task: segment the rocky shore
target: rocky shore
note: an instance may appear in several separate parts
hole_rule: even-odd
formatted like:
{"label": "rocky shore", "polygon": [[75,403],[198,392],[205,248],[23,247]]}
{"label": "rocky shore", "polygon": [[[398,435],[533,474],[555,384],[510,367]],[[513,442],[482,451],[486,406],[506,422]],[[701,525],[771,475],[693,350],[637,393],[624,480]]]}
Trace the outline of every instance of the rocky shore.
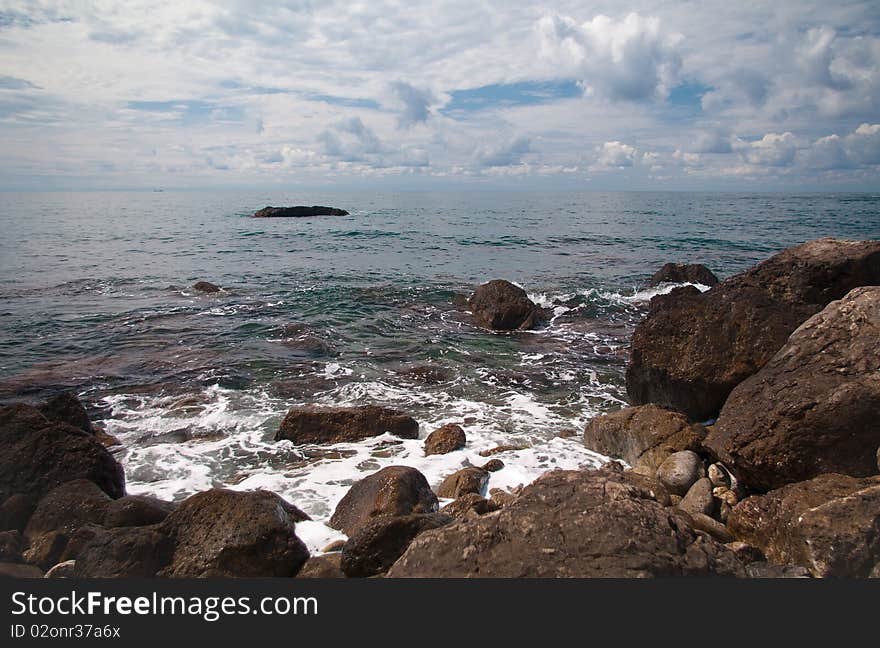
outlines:
{"label": "rocky shore", "polygon": [[[309,516],[274,493],[214,488],[176,503],[126,492],[124,471],[107,448],[116,441],[96,428],[75,396],[61,393],[47,402],[0,405],[0,576],[27,577],[526,577],[651,577],[674,576],[783,577],[880,577],[880,322],[880,242],[821,239],[787,250],[743,273],[719,282],[705,266],[667,264],[651,282],[696,284],[655,297],[633,337],[627,384],[632,406],[592,419],[583,431],[584,446],[617,460],[597,470],[553,471],[514,491],[487,490],[490,474],[505,465],[488,451],[485,465],[465,467],[447,476],[434,490],[418,469],[389,466],[353,483],[328,522],[348,538],[311,557],[296,527]],[[371,405],[356,408],[302,407],[291,409],[276,432],[276,441],[328,445],[390,434],[403,439],[420,438],[419,423],[402,411]],[[467,302],[475,326],[502,334],[540,326],[549,316],[516,285],[497,279],[478,287]],[[463,428],[449,423],[423,436],[425,455],[456,453],[469,444]]]}

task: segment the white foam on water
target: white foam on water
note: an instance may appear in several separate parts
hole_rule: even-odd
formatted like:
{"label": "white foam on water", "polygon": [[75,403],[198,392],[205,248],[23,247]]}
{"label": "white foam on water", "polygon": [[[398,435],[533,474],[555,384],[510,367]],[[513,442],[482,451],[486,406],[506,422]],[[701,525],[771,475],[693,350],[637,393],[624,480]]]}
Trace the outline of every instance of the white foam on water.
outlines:
{"label": "white foam on water", "polygon": [[[272,442],[274,431],[289,407],[302,404],[282,401],[259,391],[243,392],[212,386],[176,408],[181,396],[114,395],[103,399],[112,414],[103,422],[107,431],[120,439],[125,448],[119,456],[126,470],[129,493],[149,493],[165,499],[180,499],[196,492],[218,486],[239,490],[266,489],[277,493],[312,516],[312,521],[298,524],[298,534],[314,554],[328,543],[345,536],[325,525],[336,506],[354,481],[389,465],[408,465],[422,472],[434,488],[448,475],[467,465],[482,465],[489,460],[478,453],[504,444],[523,447],[493,455],[506,463],[503,469],[491,474],[487,488],[508,489],[529,483],[548,470],[597,467],[606,459],[586,449],[579,437],[563,439],[552,436],[565,428],[580,428],[588,418],[598,413],[585,399],[580,404],[582,414],[575,417],[551,404],[543,403],[528,394],[511,390],[492,403],[455,397],[446,392],[418,391],[378,381],[348,383],[318,396],[311,402],[344,406],[374,402],[411,411],[431,412],[420,417],[420,439],[402,440],[387,434],[360,442],[321,446],[295,446],[289,441]],[[424,437],[437,427],[453,421],[463,426],[468,438],[467,448],[444,455],[424,456]],[[184,429],[190,440],[167,439],[161,435],[175,434]]]}

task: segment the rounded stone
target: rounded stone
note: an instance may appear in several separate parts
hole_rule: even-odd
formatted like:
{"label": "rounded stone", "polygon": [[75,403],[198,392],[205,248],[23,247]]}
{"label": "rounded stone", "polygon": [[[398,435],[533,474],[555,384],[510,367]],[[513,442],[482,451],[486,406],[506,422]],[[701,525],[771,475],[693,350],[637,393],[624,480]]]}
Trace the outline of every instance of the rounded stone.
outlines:
{"label": "rounded stone", "polygon": [[705,472],[702,461],[696,453],[689,450],[672,453],[667,459],[663,461],[657,470],[656,477],[671,494],[685,496],[692,485],[705,476]]}

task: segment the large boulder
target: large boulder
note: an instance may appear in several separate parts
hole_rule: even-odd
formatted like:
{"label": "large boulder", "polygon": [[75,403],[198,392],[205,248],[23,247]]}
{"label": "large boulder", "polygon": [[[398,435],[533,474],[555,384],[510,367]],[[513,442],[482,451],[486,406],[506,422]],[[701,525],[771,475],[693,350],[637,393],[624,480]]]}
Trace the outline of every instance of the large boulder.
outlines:
{"label": "large boulder", "polygon": [[[154,577],[172,562],[175,552],[174,538],[157,526],[109,528],[93,527],[90,539],[77,553],[73,569],[75,577],[86,578],[147,578]],[[204,575],[194,573],[189,575]]]}
{"label": "large boulder", "polygon": [[432,513],[438,511],[438,501],[423,474],[414,468],[403,466],[390,466],[368,476],[355,483],[338,504],[329,522],[330,527],[341,530],[349,536],[353,535],[360,527],[375,518],[387,516],[399,516],[417,513]]}
{"label": "large boulder", "polygon": [[[224,489],[212,489],[189,497],[157,527],[159,532],[173,538],[175,546],[173,556],[169,564],[160,571],[160,576],[197,578],[204,577],[294,577],[310,555],[307,548],[295,533],[295,523],[308,518],[302,512],[275,494],[265,491],[238,492]],[[135,530],[150,527],[121,527]]]}
{"label": "large boulder", "polygon": [[340,567],[341,557],[341,552],[336,552],[310,557],[296,577],[299,578],[346,578]]}
{"label": "large boulder", "polygon": [[365,524],[350,538],[342,550],[340,567],[347,577],[368,577],[385,572],[403,553],[415,537],[427,530],[441,527],[452,522],[452,517],[440,512],[425,514],[413,514],[404,516],[376,518]]}
{"label": "large boulder", "polygon": [[690,517],[674,508],[666,508],[654,498],[663,488],[646,477],[609,468],[594,471],[555,471],[546,474],[524,489],[518,497],[497,513],[454,523],[419,535],[388,572],[389,577],[612,577],[622,578],[698,575],[744,575],[740,563],[729,549],[691,528]]}
{"label": "large boulder", "polygon": [[719,283],[718,279],[705,265],[697,264],[666,263],[663,267],[654,274],[649,280],[648,285],[653,287],[663,283],[688,283],[699,284],[712,287]]}
{"label": "large boulder", "polygon": [[89,481],[80,479],[65,483],[49,492],[41,499],[27,524],[24,534],[26,539],[32,540],[44,534],[55,531],[71,534],[86,523],[102,523],[108,505],[112,500],[95,484]]}
{"label": "large boulder", "polygon": [[110,496],[115,498],[124,495],[124,471],[104,446],[99,443],[93,435],[66,423],[49,421],[37,408],[19,404],[0,407],[0,502],[14,494],[21,493],[39,497],[60,484],[77,479],[85,479],[95,483]]}
{"label": "large boulder", "polygon": [[759,372],[736,387],[704,443],[746,487],[754,491],[765,491],[828,472],[865,476],[877,473],[876,453],[880,438],[880,287],[855,288],[845,298],[832,303],[797,329],[782,348]]}
{"label": "large boulder", "polygon": [[523,289],[505,280],[493,280],[478,287],[468,301],[468,306],[477,324],[486,328],[497,330],[505,330],[528,329],[533,327],[545,317],[544,311],[531,301]]}
{"label": "large boulder", "polygon": [[333,216],[346,216],[350,214],[345,210],[336,208],[321,206],[304,206],[276,207],[268,206],[254,213],[254,218],[287,217],[297,218],[328,215]]}
{"label": "large boulder", "polygon": [[175,508],[174,503],[166,501],[148,495],[129,495],[112,501],[107,504],[102,524],[107,527],[146,526],[162,522]]}
{"label": "large boulder", "polygon": [[63,392],[51,398],[39,407],[41,413],[49,420],[55,422],[62,422],[79,428],[88,433],[94,432],[91,422],[83,405],[75,395],[69,392]]}
{"label": "large boulder", "polygon": [[705,428],[698,424],[692,424],[683,414],[651,404],[626,408],[589,420],[584,431],[584,443],[587,448],[608,456],[622,459],[640,473],[653,476],[662,462],[673,453],[686,450],[698,451],[706,434]]}
{"label": "large boulder", "polygon": [[659,301],[637,327],[633,335],[630,361],[626,374],[627,391],[633,404],[656,403],[672,407],[699,421],[715,418],[733,388],[765,365],[798,326],[832,301],[841,298],[855,287],[880,284],[880,241],[861,242],[820,239],[783,251],[744,273],[733,276],[704,293],[682,292],[673,299]]}
{"label": "large boulder", "polygon": [[275,440],[289,440],[297,444],[330,444],[346,442],[354,442],[388,433],[402,438],[413,439],[418,437],[419,425],[413,418],[397,410],[369,405],[357,407],[320,407],[312,406],[292,408],[283,420],[275,436]]}
{"label": "large boulder", "polygon": [[780,564],[793,563],[806,567],[815,577],[866,577],[880,565],[880,476],[860,478],[837,474],[824,474],[807,481],[790,484],[763,495],[748,497],[734,508],[728,520],[729,529],[740,539],[759,548],[769,560]]}

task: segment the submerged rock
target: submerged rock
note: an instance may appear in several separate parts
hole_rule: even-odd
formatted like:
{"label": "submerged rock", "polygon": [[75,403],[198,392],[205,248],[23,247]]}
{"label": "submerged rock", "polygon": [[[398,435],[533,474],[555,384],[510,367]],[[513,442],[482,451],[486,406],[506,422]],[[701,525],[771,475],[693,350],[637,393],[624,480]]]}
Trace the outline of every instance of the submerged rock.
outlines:
{"label": "submerged rock", "polygon": [[196,291],[204,293],[216,293],[221,291],[220,287],[212,283],[205,281],[198,281],[191,287]]}
{"label": "submerged rock", "polygon": [[687,515],[657,502],[653,492],[664,491],[658,483],[654,489],[646,488],[649,478],[611,469],[592,471],[552,471],[523,489],[521,494],[497,513],[454,523],[419,535],[388,572],[388,577],[654,577],[716,574],[740,577],[745,572],[735,555],[722,545],[694,531]]}
{"label": "submerged rock", "polygon": [[505,280],[493,280],[478,287],[468,301],[468,305],[477,323],[481,326],[496,330],[505,330],[528,329],[532,328],[546,317],[544,311],[531,301],[524,290]]}
{"label": "submerged rock", "polygon": [[815,577],[868,577],[880,560],[880,476],[860,478],[837,474],[824,474],[807,481],[790,484],[763,495],[746,498],[733,509],[728,521],[729,527],[737,538],[757,547],[772,561],[780,564],[793,563],[805,567]]}
{"label": "submerged rock", "polygon": [[666,263],[663,267],[654,274],[649,280],[648,284],[651,288],[662,283],[692,283],[704,285],[710,287],[714,286],[719,283],[718,279],[705,265],[697,264]]}
{"label": "submerged rock", "polygon": [[345,442],[354,442],[388,433],[402,438],[413,439],[418,438],[418,423],[411,417],[397,410],[370,405],[358,407],[317,407],[313,406],[293,408],[287,414],[275,435],[275,440],[289,440],[295,443],[329,444]]}
{"label": "submerged rock", "polygon": [[734,387],[764,366],[799,325],[833,301],[858,286],[880,284],[880,241],[861,242],[820,239],[782,252],[747,271],[729,278],[705,293],[680,294],[651,310],[633,333],[631,356],[626,375],[627,391],[633,404],[656,403],[672,407],[699,421],[715,417]]}
{"label": "submerged rock", "polygon": [[345,210],[336,208],[321,206],[304,206],[276,207],[268,206],[254,213],[253,217],[257,218],[280,217],[294,217],[292,218],[319,216],[346,216],[350,214]]}
{"label": "submerged rock", "polygon": [[779,351],[761,370],[733,390],[705,442],[729,470],[752,491],[764,491],[831,471],[860,476],[877,474],[876,451],[880,441],[880,287],[864,287],[853,290],[843,299],[833,302],[798,328]]}
{"label": "submerged rock", "polygon": [[423,474],[413,468],[405,466],[390,466],[368,476],[355,483],[338,504],[329,522],[331,528],[341,530],[350,537],[363,525],[375,518],[389,516],[399,516],[417,513],[432,513],[438,510],[438,501]]}

